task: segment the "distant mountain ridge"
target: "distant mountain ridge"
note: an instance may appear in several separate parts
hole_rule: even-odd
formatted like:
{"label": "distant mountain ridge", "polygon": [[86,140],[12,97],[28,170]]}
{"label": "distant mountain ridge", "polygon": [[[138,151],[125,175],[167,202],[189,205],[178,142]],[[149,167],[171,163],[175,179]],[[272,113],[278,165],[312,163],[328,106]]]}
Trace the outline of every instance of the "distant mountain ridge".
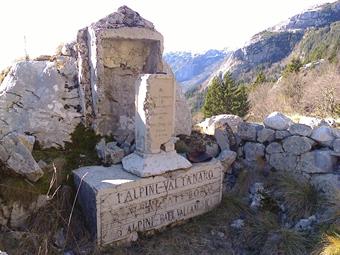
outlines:
{"label": "distant mountain ridge", "polygon": [[[222,53],[215,58],[210,58],[210,52],[219,52],[215,50],[209,51],[205,54],[195,57],[190,53],[170,53],[165,55],[164,58],[170,65],[174,71],[177,79],[183,86],[185,91],[203,91],[209,85],[209,81],[216,75],[228,71],[232,72],[234,78],[247,82],[253,80],[257,72],[261,69],[273,68],[273,66],[278,65],[292,53],[294,49],[304,37],[306,33],[312,29],[326,27],[337,21],[340,21],[340,0],[338,1],[314,7],[292,17],[253,36],[245,46],[233,52]],[[191,92],[190,97],[195,94]]]}
{"label": "distant mountain ridge", "polygon": [[187,91],[194,88],[196,86],[201,84],[208,79],[211,74],[224,60],[227,57],[231,54],[231,51],[225,50],[209,50],[203,53],[198,53],[194,54],[190,52],[178,51],[180,52],[169,52],[164,55],[164,60],[171,66],[174,73],[178,82],[181,84],[184,91]]}

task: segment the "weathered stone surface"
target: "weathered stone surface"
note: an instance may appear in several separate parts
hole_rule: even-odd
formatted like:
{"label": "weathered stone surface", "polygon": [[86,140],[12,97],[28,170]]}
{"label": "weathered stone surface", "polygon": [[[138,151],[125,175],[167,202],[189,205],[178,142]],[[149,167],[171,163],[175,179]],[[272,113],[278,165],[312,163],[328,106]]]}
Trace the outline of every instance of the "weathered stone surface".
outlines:
{"label": "weathered stone surface", "polygon": [[334,171],[337,163],[337,158],[332,154],[334,153],[330,150],[313,150],[315,151],[308,152],[302,155],[300,161],[298,165],[299,170],[308,173],[328,173]]}
{"label": "weathered stone surface", "polygon": [[228,172],[229,169],[230,171],[230,166],[232,165],[235,160],[237,156],[237,153],[233,151],[229,150],[223,150],[220,154],[217,159],[220,160],[224,168],[224,172]]}
{"label": "weathered stone surface", "polygon": [[242,118],[239,117],[235,115],[223,114],[221,115],[217,115],[210,118],[207,118],[202,122],[196,125],[201,129],[201,131],[206,134],[213,135],[214,135],[217,127],[222,125],[225,123],[227,123],[235,134],[238,130],[238,126],[243,122]]}
{"label": "weathered stone surface", "polygon": [[[192,130],[192,118],[190,106],[189,106],[183,93],[182,90],[181,86],[176,82],[176,106],[175,113],[176,111],[175,118],[175,134],[176,136],[181,135],[190,135]],[[169,75],[175,77],[173,72],[172,71],[170,66],[165,62],[163,62],[163,71]]]}
{"label": "weathered stone surface", "polygon": [[332,133],[335,138],[339,138],[340,140],[340,128],[333,128],[332,131]]}
{"label": "weathered stone surface", "polygon": [[31,153],[31,145],[26,143],[32,138],[24,138],[25,135],[21,134],[18,134],[14,132],[6,135],[0,139],[0,161],[10,170],[17,174],[21,175],[34,182],[38,180],[43,174],[43,172],[37,163],[34,159]]}
{"label": "weathered stone surface", "polygon": [[81,168],[73,172],[76,186],[80,185],[79,200],[82,207],[92,234],[97,238],[98,244],[105,245],[120,240],[126,240],[137,233],[161,228],[172,223],[181,221],[209,211],[220,203],[222,195],[223,168],[217,159],[206,163],[199,163],[186,170],[179,170],[150,178],[141,178],[124,171],[120,165],[116,165],[109,168],[94,166]]}
{"label": "weathered stone surface", "polygon": [[125,157],[122,162],[124,169],[128,171],[143,177],[160,174],[172,170],[183,168],[187,168],[191,166],[190,162],[183,157],[176,153],[174,145],[177,139],[173,137],[174,135],[175,113],[175,96],[176,90],[174,81],[172,75],[160,74],[148,74],[142,76],[140,82],[136,83],[135,95],[136,99],[135,127],[136,147],[136,152]]}
{"label": "weathered stone surface", "polygon": [[16,63],[4,80],[0,88],[0,134],[4,135],[9,132],[15,131],[22,134],[26,133],[33,134],[42,147],[58,147],[63,146],[65,141],[71,142],[71,134],[80,121],[80,104],[76,80],[77,73],[77,69],[74,58],[64,57],[60,57],[55,62],[41,61],[28,61]]}
{"label": "weathered stone surface", "polygon": [[289,126],[293,124],[292,120],[286,116],[281,113],[277,112],[273,112],[264,119],[264,125],[269,128],[277,130],[286,130],[290,127]]}
{"label": "weathered stone surface", "polygon": [[292,154],[286,153],[274,153],[269,155],[269,164],[274,168],[278,170],[285,171],[295,171],[297,166],[298,158],[297,156]]}
{"label": "weathered stone surface", "polygon": [[99,158],[103,160],[103,163],[108,164],[115,164],[120,163],[125,155],[125,154],[124,150],[117,146],[117,143],[113,142],[107,143],[106,145],[105,139],[102,139],[96,146],[96,150]]}
{"label": "weathered stone surface", "polygon": [[331,174],[313,174],[311,178],[311,182],[320,190],[324,192],[324,193],[330,200],[334,199],[334,201],[338,201],[335,199],[339,199],[340,195],[340,175],[335,173],[334,174],[330,173]]}
{"label": "weathered stone surface", "polygon": [[288,129],[288,132],[289,130],[290,134],[295,135],[306,136],[310,136],[312,132],[312,128],[310,126],[303,124],[292,124]]}
{"label": "weathered stone surface", "polygon": [[266,153],[271,154],[275,153],[279,153],[284,152],[283,148],[281,144],[276,142],[272,142],[274,143],[270,143],[266,148]]}
{"label": "weathered stone surface", "polygon": [[335,139],[333,142],[333,146],[332,144],[333,149],[336,153],[340,153],[340,139]]}
{"label": "weathered stone surface", "polygon": [[316,128],[312,130],[311,138],[313,139],[319,143],[328,146],[330,146],[335,138],[333,135],[333,132],[331,127],[327,126],[321,126]]}
{"label": "weathered stone surface", "polygon": [[277,130],[275,133],[275,139],[280,140],[281,140],[287,137],[288,137],[292,135],[287,131],[283,130],[284,131]]}
{"label": "weathered stone surface", "polygon": [[176,111],[175,120],[175,135],[177,136],[182,134],[183,135],[189,135],[191,134],[192,126],[192,120],[191,111],[189,106],[185,98],[179,85],[176,82],[176,104],[175,106],[176,108],[175,113]]}
{"label": "weathered stone surface", "polygon": [[240,137],[243,140],[247,141],[251,141],[256,142],[256,139],[257,131],[264,127],[261,127],[263,126],[251,123],[250,123],[243,122],[239,124],[237,133]]}
{"label": "weathered stone surface", "polygon": [[314,141],[306,137],[296,136],[290,136],[292,137],[285,138],[283,141],[283,149],[288,153],[290,153],[296,155],[300,155],[311,150]]}
{"label": "weathered stone surface", "polygon": [[154,176],[157,175],[178,169],[183,169],[191,167],[191,163],[185,158],[174,151],[172,152],[166,152],[162,151],[162,152],[155,154],[151,154],[143,156],[136,153],[131,154],[123,158],[122,162],[125,170],[132,173],[142,177]]}
{"label": "weathered stone surface", "polygon": [[260,158],[264,157],[265,146],[263,144],[257,143],[248,142],[244,145],[244,149],[245,155],[246,160],[251,161],[255,161],[259,159]]}
{"label": "weathered stone surface", "polygon": [[271,142],[275,140],[275,131],[271,129],[265,128],[262,129],[257,132],[257,141],[261,143],[267,142]]}

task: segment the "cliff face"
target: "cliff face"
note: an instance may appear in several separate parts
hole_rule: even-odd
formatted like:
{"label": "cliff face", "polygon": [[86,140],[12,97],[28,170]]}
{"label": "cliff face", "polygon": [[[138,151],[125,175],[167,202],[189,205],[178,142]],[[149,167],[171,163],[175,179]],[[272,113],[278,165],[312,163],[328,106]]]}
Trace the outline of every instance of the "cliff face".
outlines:
{"label": "cliff face", "polygon": [[175,71],[176,78],[185,85],[185,87],[191,90],[202,90],[208,86],[212,77],[220,73],[224,73],[228,71],[232,72],[234,77],[247,82],[251,81],[259,68],[269,68],[274,64],[278,64],[292,53],[294,49],[302,39],[306,33],[312,29],[321,28],[329,26],[333,23],[340,20],[340,1],[329,4],[326,4],[312,8],[292,17],[285,21],[255,35],[251,39],[244,47],[226,55],[222,61],[220,60],[212,63],[208,61],[204,61],[204,70],[211,71],[210,75],[201,76],[198,80],[195,72],[190,72],[190,78],[182,82],[181,80],[184,70],[190,70],[194,67],[191,61],[183,62],[179,65],[174,55],[169,63]]}

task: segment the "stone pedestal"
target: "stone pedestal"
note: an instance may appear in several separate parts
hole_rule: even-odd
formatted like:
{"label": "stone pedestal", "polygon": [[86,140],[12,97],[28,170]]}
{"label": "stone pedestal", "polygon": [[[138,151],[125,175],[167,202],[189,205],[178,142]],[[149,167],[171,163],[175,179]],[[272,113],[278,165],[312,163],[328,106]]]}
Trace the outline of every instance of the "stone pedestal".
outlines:
{"label": "stone pedestal", "polygon": [[170,224],[182,221],[209,211],[220,203],[222,195],[223,167],[217,159],[209,162],[195,164],[187,169],[178,170],[148,178],[141,178],[125,171],[120,164],[107,168],[100,166],[84,167],[74,171],[74,178],[76,186],[80,186],[78,200],[82,208],[93,237],[97,239],[98,245],[104,245],[119,241],[129,241],[134,240],[138,237],[138,233],[162,228]]}
{"label": "stone pedestal", "polygon": [[172,75],[162,74],[146,74],[141,76],[139,81],[136,82],[135,93],[135,109],[136,107],[135,122],[136,152],[124,158],[122,162],[124,169],[139,176],[144,177],[161,174],[170,171],[190,167],[191,163],[183,157],[176,153],[174,149],[174,145],[176,141],[174,137],[175,117],[175,101],[176,89],[174,79]]}

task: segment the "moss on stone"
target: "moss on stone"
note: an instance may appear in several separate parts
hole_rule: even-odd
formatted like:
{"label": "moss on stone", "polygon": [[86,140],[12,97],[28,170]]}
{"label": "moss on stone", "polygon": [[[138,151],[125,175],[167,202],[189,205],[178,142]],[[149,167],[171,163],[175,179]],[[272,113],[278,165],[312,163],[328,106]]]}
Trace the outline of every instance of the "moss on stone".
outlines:
{"label": "moss on stone", "polygon": [[[72,142],[66,144],[64,149],[58,149],[54,148],[44,149],[37,143],[34,147],[32,154],[36,161],[42,160],[51,165],[55,160],[64,159],[63,169],[58,169],[58,178],[63,180],[72,185],[71,171],[76,169],[82,166],[100,164],[100,161],[95,150],[95,146],[100,141],[101,137],[95,134],[93,130],[86,128],[81,124],[76,127],[76,128],[72,135]],[[28,204],[32,202],[41,194],[47,194],[53,174],[53,169],[49,169],[40,180],[34,183],[29,182],[21,177],[15,176],[1,176],[0,181],[0,195],[6,202],[15,201],[19,201],[24,204]]]}

